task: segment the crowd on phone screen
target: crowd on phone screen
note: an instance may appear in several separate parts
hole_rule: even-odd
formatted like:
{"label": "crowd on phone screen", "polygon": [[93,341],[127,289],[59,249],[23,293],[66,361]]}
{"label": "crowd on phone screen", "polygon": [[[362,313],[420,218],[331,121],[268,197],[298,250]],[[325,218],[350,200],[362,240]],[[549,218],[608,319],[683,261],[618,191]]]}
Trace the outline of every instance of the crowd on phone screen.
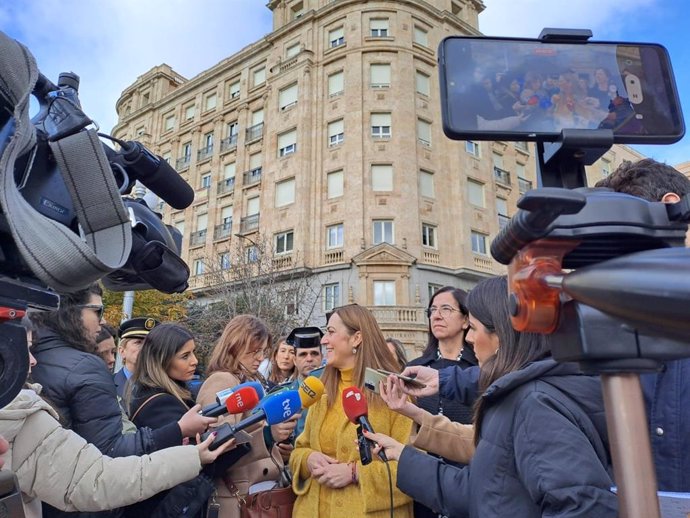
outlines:
{"label": "crowd on phone screen", "polygon": [[[103,321],[102,291],[98,285],[62,296],[60,310],[33,314],[22,319],[30,349],[30,376],[20,394],[0,412],[0,467],[17,473],[27,516],[204,517],[241,517],[240,506],[252,492],[290,486],[296,496],[292,514],[296,517],[463,517],[616,516],[618,510],[599,378],[583,374],[576,364],[558,363],[551,358],[549,336],[514,331],[510,324],[505,276],[482,280],[469,292],[449,286],[435,291],[428,304],[428,344],[419,357],[409,361],[399,340],[384,337],[371,311],[354,303],[329,312],[325,327],[300,327],[274,340],[265,323],[253,315],[240,315],[227,322],[208,359],[201,387],[195,386],[199,369],[195,337],[183,326],[146,317],[128,320],[115,329]],[[690,359],[667,362],[661,372],[641,376],[660,490],[690,492],[690,413],[687,408]],[[240,445],[233,439],[212,450],[213,434],[203,441],[200,434],[241,421],[248,413],[205,417],[198,410],[216,402],[216,393],[249,382],[259,382],[266,391],[297,389],[308,376],[319,376],[326,392],[311,406],[281,423],[248,427],[249,439]],[[690,192],[690,181],[672,168],[649,159],[624,165],[598,185],[653,201],[675,203]],[[527,111],[533,95],[557,109],[556,97],[563,94],[563,86],[526,73],[520,84],[502,77],[508,91],[493,90],[496,103]],[[374,443],[371,462],[362,462],[357,427],[344,400],[353,385],[363,391],[370,430],[360,432]],[[363,388],[366,367],[413,375],[426,386],[409,386],[393,375],[383,380],[377,392]],[[590,87],[589,97],[609,95],[604,80]],[[123,367],[112,373],[116,346]],[[265,376],[259,371],[264,359],[269,366]]]}

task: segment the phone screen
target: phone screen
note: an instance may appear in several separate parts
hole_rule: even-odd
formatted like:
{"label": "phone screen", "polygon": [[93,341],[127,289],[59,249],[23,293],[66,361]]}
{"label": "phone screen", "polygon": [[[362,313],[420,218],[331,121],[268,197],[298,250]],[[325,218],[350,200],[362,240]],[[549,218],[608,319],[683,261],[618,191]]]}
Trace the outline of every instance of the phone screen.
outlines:
{"label": "phone screen", "polygon": [[683,137],[684,125],[673,74],[666,49],[660,45],[610,42],[566,43],[547,43],[540,40],[524,40],[505,38],[452,37],[444,39],[439,50],[442,108],[444,130],[450,138],[484,140],[548,140],[566,128],[613,130],[615,143],[672,143]]}

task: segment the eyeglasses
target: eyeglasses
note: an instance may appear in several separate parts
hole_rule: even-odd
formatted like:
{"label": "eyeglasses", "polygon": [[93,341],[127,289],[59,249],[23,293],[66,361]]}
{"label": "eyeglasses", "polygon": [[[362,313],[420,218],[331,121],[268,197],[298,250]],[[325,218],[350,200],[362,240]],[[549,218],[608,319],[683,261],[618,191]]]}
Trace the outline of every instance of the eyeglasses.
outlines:
{"label": "eyeglasses", "polygon": [[434,313],[438,311],[440,316],[444,318],[448,318],[453,312],[461,312],[460,310],[448,305],[444,305],[440,307],[432,306],[426,309],[426,314],[428,318],[432,317]]}
{"label": "eyeglasses", "polygon": [[85,309],[90,309],[95,311],[100,321],[103,318],[104,310],[105,309],[103,305],[87,304],[82,304],[84,305],[78,305],[77,307]]}

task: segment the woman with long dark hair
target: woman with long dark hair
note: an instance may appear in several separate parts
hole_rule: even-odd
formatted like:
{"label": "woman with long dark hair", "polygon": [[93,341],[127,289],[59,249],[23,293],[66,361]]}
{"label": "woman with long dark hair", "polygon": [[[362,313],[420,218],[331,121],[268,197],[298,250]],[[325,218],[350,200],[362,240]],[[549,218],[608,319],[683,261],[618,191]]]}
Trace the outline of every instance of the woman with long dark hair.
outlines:
{"label": "woman with long dark hair", "polygon": [[[178,324],[166,323],[154,327],[144,340],[135,368],[125,388],[125,402],[132,420],[137,427],[148,427],[152,429],[165,429],[170,436],[170,440],[180,445],[195,441],[193,437],[185,437],[176,422],[195,405],[186,383],[193,378],[198,361],[194,353],[196,347],[192,333]],[[155,518],[168,516],[171,508],[187,506],[186,516],[193,518],[202,515],[206,502],[214,491],[213,481],[208,470],[191,481],[132,506],[125,513],[131,517],[146,516]],[[231,463],[238,455],[224,458]]]}
{"label": "woman with long dark hair", "polygon": [[285,342],[286,337],[283,336],[275,345],[271,353],[271,357],[270,370],[268,378],[269,383],[274,386],[289,382],[296,378],[297,374],[295,364],[295,347]]}
{"label": "woman with long dark hair", "polygon": [[469,465],[463,468],[452,466],[379,433],[366,435],[385,449],[388,458],[399,459],[398,488],[432,508],[448,516],[488,518],[510,516],[533,518],[548,516],[577,517],[617,517],[617,499],[611,489],[613,482],[609,475],[610,463],[607,446],[606,424],[599,377],[581,374],[577,365],[553,361],[546,335],[518,332],[511,327],[506,277],[498,277],[482,281],[470,292],[467,303],[470,314],[470,329],[466,339],[473,344],[481,369],[479,387],[481,395],[476,402],[474,419],[476,452]]}

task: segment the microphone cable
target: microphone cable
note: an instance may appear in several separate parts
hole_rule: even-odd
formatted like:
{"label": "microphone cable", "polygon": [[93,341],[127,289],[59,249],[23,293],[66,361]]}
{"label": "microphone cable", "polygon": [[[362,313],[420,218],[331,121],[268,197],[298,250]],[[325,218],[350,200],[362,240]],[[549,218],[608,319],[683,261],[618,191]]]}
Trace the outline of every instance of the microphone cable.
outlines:
{"label": "microphone cable", "polygon": [[390,518],[394,518],[394,506],[393,495],[392,474],[391,469],[388,461],[383,461],[387,469],[389,484],[390,507]]}

